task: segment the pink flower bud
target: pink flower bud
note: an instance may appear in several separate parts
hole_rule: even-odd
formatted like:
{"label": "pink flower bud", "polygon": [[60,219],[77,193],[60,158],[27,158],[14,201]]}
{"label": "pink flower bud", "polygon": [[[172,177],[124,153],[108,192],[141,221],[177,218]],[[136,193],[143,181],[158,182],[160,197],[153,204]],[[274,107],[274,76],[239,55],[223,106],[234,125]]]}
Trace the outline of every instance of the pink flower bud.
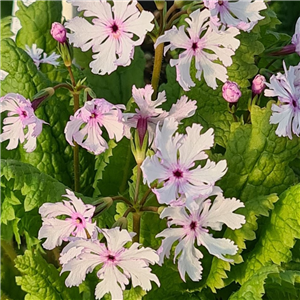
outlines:
{"label": "pink flower bud", "polygon": [[230,103],[234,103],[238,102],[238,101],[241,96],[241,92],[237,83],[230,81],[228,81],[223,85],[222,90],[222,95],[225,100]]}
{"label": "pink flower bud", "polygon": [[66,41],[66,31],[65,27],[61,24],[57,22],[53,22],[55,23],[52,23],[51,34],[54,39],[60,43],[65,43]]}
{"label": "pink flower bud", "polygon": [[259,94],[264,90],[266,86],[265,84],[266,80],[264,76],[259,74],[257,74],[253,80],[252,83],[252,92],[255,94]]}

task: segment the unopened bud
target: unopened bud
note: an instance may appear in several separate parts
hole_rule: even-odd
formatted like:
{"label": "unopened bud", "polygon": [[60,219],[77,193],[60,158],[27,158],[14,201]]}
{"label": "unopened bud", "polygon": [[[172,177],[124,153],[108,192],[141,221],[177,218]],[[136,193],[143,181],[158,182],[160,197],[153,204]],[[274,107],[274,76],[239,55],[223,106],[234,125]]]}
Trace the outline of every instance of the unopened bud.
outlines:
{"label": "unopened bud", "polygon": [[136,128],[134,135],[134,142],[131,138],[131,149],[134,156],[137,164],[140,165],[141,165],[145,158],[148,145],[148,140],[149,134],[148,136],[148,131],[146,131],[143,137],[143,141],[141,144],[140,136],[140,132]]}
{"label": "unopened bud", "polygon": [[174,3],[175,6],[177,6],[175,7],[179,9],[183,7],[183,6],[193,2],[194,1],[179,0],[175,0]]}
{"label": "unopened bud", "polygon": [[123,217],[120,217],[112,226],[112,228],[118,227],[121,229],[119,230],[126,229],[128,228],[128,222],[127,218]]}
{"label": "unopened bud", "polygon": [[65,43],[67,39],[66,38],[66,34],[67,32],[64,26],[61,24],[57,22],[53,22],[55,23],[52,23],[51,34],[54,39],[60,43]]}
{"label": "unopened bud", "polygon": [[260,94],[264,90],[266,86],[265,84],[266,80],[264,76],[259,74],[257,74],[253,80],[252,83],[252,91],[255,95]]}
{"label": "unopened bud", "polygon": [[102,197],[104,198],[100,198],[92,203],[92,205],[96,206],[95,212],[94,213],[94,217],[95,217],[101,214],[109,208],[113,203],[113,199],[110,197]]}
{"label": "unopened bud", "polygon": [[157,212],[159,215],[161,214],[166,207],[164,206],[159,206]]}
{"label": "unopened bud", "polygon": [[40,106],[43,101],[52,96],[55,92],[54,88],[50,87],[49,87],[42,90],[33,96],[33,100],[31,104],[34,111]]}
{"label": "unopened bud", "polygon": [[165,5],[165,2],[167,1],[154,1],[156,6],[158,10],[163,10]]}
{"label": "unopened bud", "polygon": [[225,100],[230,103],[237,103],[239,99],[241,96],[241,92],[237,83],[230,81],[228,81],[223,85],[222,90],[222,95]]}

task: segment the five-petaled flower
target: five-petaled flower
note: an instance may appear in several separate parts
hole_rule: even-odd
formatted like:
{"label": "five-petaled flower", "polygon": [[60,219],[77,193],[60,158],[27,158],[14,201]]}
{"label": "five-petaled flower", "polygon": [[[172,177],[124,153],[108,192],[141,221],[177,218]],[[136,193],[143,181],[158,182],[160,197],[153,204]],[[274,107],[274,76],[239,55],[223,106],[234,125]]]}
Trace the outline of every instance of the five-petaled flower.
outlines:
{"label": "five-petaled flower", "polygon": [[[177,80],[184,90],[188,91],[190,88],[195,86],[190,74],[190,68],[193,57],[195,58],[196,78],[201,81],[202,72],[207,85],[216,90],[217,85],[216,78],[224,82],[227,80],[227,71],[225,67],[229,66],[233,63],[231,58],[240,44],[239,40],[234,37],[239,34],[239,30],[235,28],[230,28],[224,31],[216,32],[209,25],[209,18],[210,14],[208,10],[201,11],[199,9],[190,14],[189,18],[185,19],[189,26],[186,30],[184,25],[180,26],[178,30],[175,26],[170,30],[166,31],[164,35],[160,36],[155,43],[155,47],[164,42],[171,42],[165,48],[165,54],[168,49],[174,50],[178,48],[186,50],[180,53],[178,59],[170,59],[170,66],[176,66],[177,74]],[[217,60],[220,60],[221,64],[217,63]]]}
{"label": "five-petaled flower", "polygon": [[287,136],[292,140],[292,132],[299,137],[300,133],[300,87],[299,83],[300,73],[300,64],[295,67],[291,66],[287,71],[284,61],[283,65],[285,72],[285,74],[278,73],[277,75],[273,75],[270,79],[270,83],[265,83],[269,89],[265,89],[265,96],[270,97],[278,97],[279,104],[273,104],[271,108],[272,110],[272,114],[270,118],[270,124],[278,124],[276,131],[276,135],[285,137]]}
{"label": "five-petaled flower", "polygon": [[0,141],[2,142],[8,140],[10,140],[6,148],[9,150],[14,149],[18,146],[19,140],[22,144],[25,140],[27,141],[23,148],[28,152],[31,152],[35,150],[36,146],[36,138],[41,134],[42,128],[43,123],[47,123],[35,116],[34,109],[32,108],[32,104],[30,100],[26,99],[21,95],[13,93],[10,93],[0,98],[0,113],[8,111],[7,117],[3,118],[3,133],[0,134]]}
{"label": "five-petaled flower", "polygon": [[65,133],[67,141],[74,147],[73,140],[81,146],[97,155],[105,151],[109,147],[106,141],[102,136],[102,131],[101,127],[105,127],[108,133],[110,139],[116,138],[116,141],[121,140],[126,133],[126,128],[122,120],[122,114],[121,109],[125,109],[125,105],[114,105],[103,99],[95,99],[86,102],[82,108],[78,109],[74,116],[70,116],[70,121],[66,124]]}
{"label": "five-petaled flower", "polygon": [[75,47],[80,47],[82,51],[86,51],[91,48],[94,54],[93,60],[90,64],[93,73],[102,75],[111,73],[116,70],[118,66],[128,66],[133,58],[135,46],[141,45],[147,32],[152,30],[154,26],[151,22],[154,17],[152,13],[145,11],[140,12],[136,6],[138,1],[134,0],[113,1],[113,8],[106,0],[90,1],[83,1],[71,0],[72,4],[78,7],[78,11],[84,11],[84,17],[94,17],[91,24],[85,19],[80,17],[76,17],[65,24],[67,28],[74,32],[66,35],[69,39],[70,43],[73,43]]}
{"label": "five-petaled flower", "polygon": [[229,199],[225,199],[221,194],[216,197],[212,204],[210,199],[198,202],[191,209],[183,206],[179,207],[168,207],[164,209],[160,216],[162,218],[168,217],[168,228],[159,233],[156,237],[163,237],[164,239],[158,251],[160,258],[159,264],[161,265],[164,261],[165,256],[169,258],[171,249],[174,242],[178,240],[179,242],[175,248],[174,262],[179,255],[178,263],[178,267],[181,278],[184,282],[186,273],[193,281],[197,281],[201,279],[202,268],[200,260],[204,255],[195,246],[195,241],[199,247],[202,245],[207,249],[209,253],[225,261],[233,261],[223,256],[227,254],[232,255],[236,254],[238,248],[231,240],[223,238],[214,238],[207,228],[209,227],[217,231],[221,231],[223,223],[232,229],[239,229],[245,222],[245,217],[241,215],[233,213],[233,211],[245,205],[235,198]]}
{"label": "five-petaled flower", "polygon": [[217,0],[204,0],[204,4],[210,11],[212,18],[218,17],[223,25],[231,27],[235,27],[241,30],[249,32],[256,25],[258,21],[265,18],[259,14],[260,11],[266,9],[266,6],[263,0],[237,0],[239,1],[231,0],[225,0],[221,1]]}
{"label": "five-petaled flower", "polygon": [[136,113],[124,113],[123,115],[127,125],[138,129],[140,141],[142,142],[147,130],[149,134],[149,142],[153,142],[152,141],[154,137],[157,123],[162,122],[165,118],[169,117],[173,117],[176,121],[180,122],[182,119],[190,117],[194,114],[197,108],[195,99],[194,101],[188,100],[188,96],[183,96],[174,104],[172,106],[169,112],[157,107],[166,101],[165,91],[158,93],[158,98],[154,101],[150,100],[154,91],[151,85],[146,85],[145,88],[138,89],[133,85],[132,92],[133,98],[138,107],[136,109]]}
{"label": "five-petaled flower", "polygon": [[195,198],[210,194],[213,190],[215,182],[221,178],[227,170],[225,160],[221,160],[216,164],[208,159],[204,167],[198,166],[195,168],[195,161],[207,159],[208,155],[203,151],[210,149],[213,145],[213,129],[210,129],[203,134],[199,134],[203,127],[199,124],[195,124],[191,127],[186,128],[187,135],[177,135],[173,136],[178,127],[178,123],[172,117],[165,120],[161,129],[157,126],[155,141],[156,153],[152,156],[145,159],[141,167],[144,177],[144,182],[147,182],[149,186],[153,181],[158,180],[159,183],[163,183],[163,187],[152,189],[156,195],[159,203],[171,204],[175,204],[182,196],[186,197],[187,205],[191,204]]}
{"label": "five-petaled flower", "polygon": [[112,300],[118,300],[123,299],[123,292],[131,277],[132,286],[135,287],[139,286],[148,292],[151,288],[151,281],[154,281],[159,287],[160,283],[156,275],[151,273],[150,264],[158,263],[159,257],[153,249],[141,247],[140,243],[133,243],[130,248],[124,248],[125,244],[132,241],[133,234],[123,229],[117,227],[110,229],[102,229],[101,231],[106,239],[107,245],[96,240],[90,240],[78,239],[70,242],[62,251],[60,261],[63,266],[61,273],[71,271],[65,281],[67,287],[73,286],[77,286],[84,280],[86,275],[94,270],[95,267],[100,266],[97,275],[101,281],[96,285],[95,295],[96,299],[101,299],[106,293],[110,293]]}
{"label": "five-petaled flower", "polygon": [[[92,219],[95,209],[93,205],[84,204],[81,199],[76,197],[72,191],[66,189],[67,195],[63,196],[71,200],[69,201],[63,200],[63,202],[51,203],[45,203],[40,207],[39,212],[41,214],[43,222],[42,226],[39,231],[38,236],[39,239],[46,238],[46,240],[43,244],[43,248],[50,250],[62,244],[63,241],[68,241],[70,236],[75,237],[89,238],[95,235],[97,231],[96,227],[96,223],[92,223]],[[59,219],[56,217],[62,217],[65,216],[65,219]]]}

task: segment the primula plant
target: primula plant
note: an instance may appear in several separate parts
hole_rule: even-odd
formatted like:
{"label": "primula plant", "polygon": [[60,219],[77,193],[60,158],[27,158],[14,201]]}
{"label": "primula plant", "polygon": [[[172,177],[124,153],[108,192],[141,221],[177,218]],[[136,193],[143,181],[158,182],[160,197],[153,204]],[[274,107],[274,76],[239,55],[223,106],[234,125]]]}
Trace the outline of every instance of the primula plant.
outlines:
{"label": "primula plant", "polygon": [[[280,31],[287,19],[279,20],[276,14],[284,3],[259,0],[190,1],[78,0],[70,0],[65,3],[58,1],[18,1],[16,16],[2,18],[1,29],[1,219],[1,299],[67,300],[120,299],[200,299],[205,300],[300,299],[300,10],[291,27],[291,35]],[[66,17],[62,9],[67,4],[73,12],[73,17]]]}

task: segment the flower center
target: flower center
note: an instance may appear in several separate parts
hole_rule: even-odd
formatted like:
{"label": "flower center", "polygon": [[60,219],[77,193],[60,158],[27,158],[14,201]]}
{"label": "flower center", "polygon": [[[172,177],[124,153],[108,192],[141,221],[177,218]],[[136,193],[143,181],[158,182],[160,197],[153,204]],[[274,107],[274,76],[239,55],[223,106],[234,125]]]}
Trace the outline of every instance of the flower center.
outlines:
{"label": "flower center", "polygon": [[218,1],[218,3],[221,7],[223,5],[223,1]]}
{"label": "flower center", "polygon": [[177,178],[178,178],[178,179],[183,177],[183,172],[181,170],[177,169],[178,170],[173,171],[173,175]]}
{"label": "flower center", "polygon": [[294,98],[292,101],[292,104],[294,108],[298,108],[298,105],[296,100]]}
{"label": "flower center", "polygon": [[21,116],[26,117],[28,116],[26,111],[22,111],[21,114]]}
{"label": "flower center", "polygon": [[96,113],[91,113],[90,119],[94,119],[98,116],[97,115]]}
{"label": "flower center", "polygon": [[115,256],[111,255],[108,255],[107,258],[109,261],[115,261]]}
{"label": "flower center", "polygon": [[194,42],[192,45],[192,49],[195,51],[199,48],[198,45],[198,43]]}
{"label": "flower center", "polygon": [[115,22],[111,27],[113,33],[116,33],[117,32],[119,28]]}
{"label": "flower center", "polygon": [[82,224],[83,223],[81,218],[79,217],[77,217],[75,221],[77,224]]}
{"label": "flower center", "polygon": [[197,223],[198,222],[192,221],[190,224],[190,229],[193,231],[196,229]]}

